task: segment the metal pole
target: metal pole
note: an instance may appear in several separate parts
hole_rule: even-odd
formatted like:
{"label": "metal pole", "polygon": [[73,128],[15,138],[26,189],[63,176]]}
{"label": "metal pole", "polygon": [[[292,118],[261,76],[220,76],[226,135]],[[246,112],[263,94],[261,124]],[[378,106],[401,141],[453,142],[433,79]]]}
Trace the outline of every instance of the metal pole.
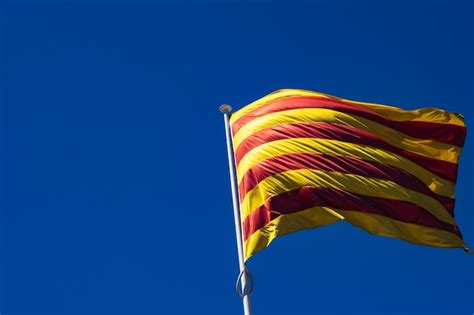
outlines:
{"label": "metal pole", "polygon": [[235,228],[238,252],[240,273],[239,278],[241,281],[241,288],[244,312],[245,315],[252,315],[250,296],[252,290],[248,290],[248,285],[251,285],[248,276],[244,258],[242,235],[242,228],[240,214],[240,207],[238,193],[238,188],[236,174],[236,167],[233,149],[233,143],[230,126],[229,115],[232,110],[231,105],[224,104],[219,107],[220,112],[224,114],[225,129],[226,135],[227,149],[229,166],[231,186],[234,215]]}

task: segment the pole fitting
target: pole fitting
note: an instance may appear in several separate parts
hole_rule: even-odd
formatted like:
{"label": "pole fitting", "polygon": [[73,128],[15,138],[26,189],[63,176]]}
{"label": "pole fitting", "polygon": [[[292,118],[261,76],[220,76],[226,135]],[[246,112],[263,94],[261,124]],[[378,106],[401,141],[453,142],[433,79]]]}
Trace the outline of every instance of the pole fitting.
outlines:
{"label": "pole fitting", "polygon": [[219,111],[224,114],[228,114],[232,111],[232,107],[228,104],[224,104],[219,107]]}
{"label": "pole fitting", "polygon": [[[250,296],[253,292],[254,286],[254,282],[253,277],[250,271],[248,270],[246,264],[243,269],[240,273],[237,279],[236,284],[236,291],[238,295],[242,298],[247,295]],[[242,284],[242,278],[245,274],[246,280],[245,285],[242,289],[241,282]]]}

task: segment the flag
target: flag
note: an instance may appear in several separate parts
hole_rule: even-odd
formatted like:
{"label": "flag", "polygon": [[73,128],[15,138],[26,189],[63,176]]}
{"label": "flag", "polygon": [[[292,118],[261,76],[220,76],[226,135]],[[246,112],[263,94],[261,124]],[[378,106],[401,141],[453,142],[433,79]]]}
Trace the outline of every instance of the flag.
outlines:
{"label": "flag", "polygon": [[285,89],[270,94],[233,113],[230,119],[238,181],[245,259],[268,246],[275,237],[301,230],[318,227],[344,220],[375,235],[398,238],[412,243],[440,247],[458,247],[467,249],[454,219],[454,186],[457,175],[458,163],[466,133],[464,121],[461,115],[433,108],[426,108],[408,111],[389,106],[353,101],[307,90]]}

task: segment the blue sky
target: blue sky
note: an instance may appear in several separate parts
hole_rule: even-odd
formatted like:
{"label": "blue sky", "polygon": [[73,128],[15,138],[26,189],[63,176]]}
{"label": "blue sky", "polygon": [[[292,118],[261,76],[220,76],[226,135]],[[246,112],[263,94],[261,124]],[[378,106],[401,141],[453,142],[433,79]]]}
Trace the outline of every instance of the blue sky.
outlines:
{"label": "blue sky", "polygon": [[[1,190],[0,313],[11,314],[241,314],[241,302],[233,290],[238,268],[222,118],[217,106],[227,102],[237,108],[279,88],[299,88],[315,90],[351,99],[389,104],[409,109],[431,105],[464,114],[468,126],[473,125],[473,1],[261,1],[257,2],[219,1],[57,1],[7,1],[0,4],[1,131],[0,136]],[[398,240],[372,236],[343,222],[322,228],[281,237],[249,261],[256,283],[253,299],[255,315],[306,314],[473,314],[474,257],[461,251],[411,245]],[[472,175],[474,154],[473,142],[469,130],[457,185],[456,219],[469,246],[474,247]]]}

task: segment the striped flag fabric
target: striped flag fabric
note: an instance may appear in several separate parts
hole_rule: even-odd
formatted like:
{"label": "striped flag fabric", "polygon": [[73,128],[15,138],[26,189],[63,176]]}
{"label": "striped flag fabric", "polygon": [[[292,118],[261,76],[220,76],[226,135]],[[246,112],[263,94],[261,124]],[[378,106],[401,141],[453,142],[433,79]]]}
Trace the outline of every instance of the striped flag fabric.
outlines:
{"label": "striped flag fabric", "polygon": [[283,89],[270,94],[233,113],[230,119],[238,181],[245,260],[268,246],[275,237],[301,230],[318,227],[344,220],[375,235],[398,238],[416,244],[467,249],[454,219],[454,190],[459,160],[466,133],[464,121],[461,115],[433,108],[426,108],[409,111],[394,107],[348,100],[316,92],[292,89]]}

